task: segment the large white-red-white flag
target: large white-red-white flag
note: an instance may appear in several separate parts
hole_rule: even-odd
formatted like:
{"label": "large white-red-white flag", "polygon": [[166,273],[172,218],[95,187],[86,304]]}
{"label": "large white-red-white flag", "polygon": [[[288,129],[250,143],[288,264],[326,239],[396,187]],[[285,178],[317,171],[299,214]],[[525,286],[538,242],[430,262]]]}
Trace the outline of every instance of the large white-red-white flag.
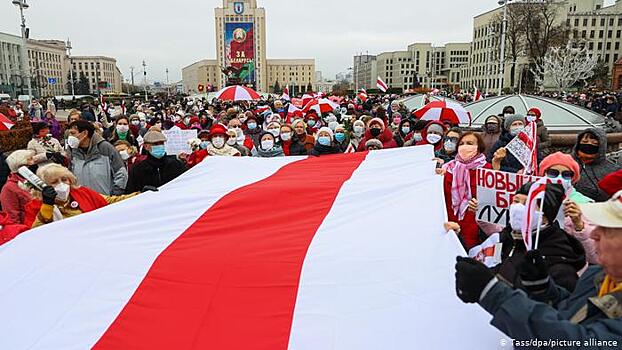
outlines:
{"label": "large white-red-white flag", "polygon": [[380,76],[378,76],[377,81],[377,88],[383,92],[386,92],[388,90],[388,86],[387,85],[382,79]]}
{"label": "large white-red-white flag", "polygon": [[289,94],[289,90],[287,86],[285,89],[284,87],[283,93],[281,97],[282,100],[286,101],[290,101],[291,99]]}
{"label": "large white-red-white flag", "polygon": [[455,295],[454,267],[455,256],[465,254],[455,236],[442,232],[446,217],[441,178],[435,175],[431,146],[420,147],[320,157],[242,158],[208,157],[204,162],[155,193],[147,193],[123,202],[26,232],[0,249],[0,349],[267,349],[431,349],[435,348],[496,349],[503,336],[488,324],[490,316],[480,309],[463,304]]}

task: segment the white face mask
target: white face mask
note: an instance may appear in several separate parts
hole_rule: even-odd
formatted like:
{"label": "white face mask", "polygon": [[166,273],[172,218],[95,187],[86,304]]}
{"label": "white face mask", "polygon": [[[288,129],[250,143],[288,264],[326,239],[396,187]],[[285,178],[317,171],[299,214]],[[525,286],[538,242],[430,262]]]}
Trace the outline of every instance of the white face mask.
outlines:
{"label": "white face mask", "polygon": [[129,153],[127,153],[129,152],[124,150],[124,151],[119,152],[119,153],[121,157],[124,161],[129,159],[130,157]]}
{"label": "white face mask", "polygon": [[417,142],[419,142],[423,140],[422,135],[419,133],[414,133],[413,135],[413,139]]}
{"label": "white face mask", "polygon": [[278,137],[280,133],[280,129],[269,129],[268,132],[270,132],[273,136]]}
{"label": "white face mask", "polygon": [[219,149],[225,146],[225,141],[223,137],[214,137],[211,142],[214,147],[218,149]]}
{"label": "white face mask", "polygon": [[427,137],[427,141],[432,144],[436,144],[442,140],[442,136],[435,134],[428,134]]}
{"label": "white face mask", "polygon": [[364,131],[364,127],[358,126],[354,126],[353,129],[354,133],[358,135],[362,135]]}
{"label": "white face mask", "polygon": [[116,128],[118,133],[124,134],[128,132],[129,130],[129,126],[125,125],[117,125],[117,127]]}
{"label": "white face mask", "polygon": [[54,187],[55,190],[57,194],[56,198],[62,202],[64,202],[68,199],[70,191],[70,186],[63,182],[61,182],[55,186]]}
{"label": "white face mask", "polygon": [[236,145],[237,144],[237,140],[235,138],[231,137],[226,141],[227,145],[232,146]]}
{"label": "white face mask", "polygon": [[269,150],[273,148],[274,146],[274,141],[272,140],[266,140],[261,142],[261,148],[264,150]]}
{"label": "white face mask", "polygon": [[[510,225],[513,231],[517,232],[521,232],[522,230],[523,223],[525,219],[526,215],[526,211],[527,209],[525,205],[520,203],[515,203],[510,206]],[[534,216],[532,220],[530,231],[534,233],[537,229],[540,216],[540,213],[536,211]]]}
{"label": "white face mask", "polygon": [[76,149],[79,147],[80,141],[77,137],[73,136],[69,136],[67,140],[67,144],[70,148],[75,149]]}
{"label": "white face mask", "polygon": [[289,133],[282,133],[280,134],[281,140],[285,141],[289,141],[291,138],[291,134]]}

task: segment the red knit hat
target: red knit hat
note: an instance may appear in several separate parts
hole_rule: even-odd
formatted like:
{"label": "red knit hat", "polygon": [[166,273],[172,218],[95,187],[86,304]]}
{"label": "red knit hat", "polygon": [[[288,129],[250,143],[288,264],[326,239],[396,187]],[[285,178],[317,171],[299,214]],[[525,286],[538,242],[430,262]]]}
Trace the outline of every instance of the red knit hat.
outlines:
{"label": "red knit hat", "polygon": [[566,167],[570,169],[575,174],[572,180],[573,183],[577,183],[580,178],[580,174],[581,170],[578,164],[571,155],[565,154],[561,152],[556,153],[552,154],[542,160],[540,167],[540,176],[545,176],[545,172],[550,168],[556,165],[561,165]]}
{"label": "red knit hat", "polygon": [[539,120],[541,119],[541,113],[540,109],[534,107],[529,110],[527,114],[534,113],[538,121]]}
{"label": "red knit hat", "polygon": [[224,125],[220,124],[215,124],[210,130],[210,139],[217,135],[223,136],[227,137],[227,129]]}

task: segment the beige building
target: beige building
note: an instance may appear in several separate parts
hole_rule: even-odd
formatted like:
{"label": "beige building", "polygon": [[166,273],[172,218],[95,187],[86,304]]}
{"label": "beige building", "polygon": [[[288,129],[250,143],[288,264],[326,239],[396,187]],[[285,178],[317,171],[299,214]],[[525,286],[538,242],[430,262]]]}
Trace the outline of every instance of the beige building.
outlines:
{"label": "beige building", "polygon": [[103,56],[72,56],[71,60],[74,73],[74,78],[77,82],[80,78],[82,72],[87,79],[89,83],[90,94],[94,94],[98,92],[98,81],[100,84],[99,91],[102,93],[122,93],[122,75],[116,64],[116,59]]}
{"label": "beige building", "polygon": [[240,83],[255,87],[258,91],[271,92],[278,80],[280,87],[290,84],[297,87],[296,91],[306,90],[306,85],[315,83],[315,61],[311,59],[266,59],[266,20],[265,9],[257,7],[257,0],[223,0],[223,8],[215,8],[216,59],[205,59],[190,65],[182,69],[184,93],[197,93],[199,85],[207,86],[212,85],[218,90],[227,84],[228,77],[221,71],[227,67],[233,67],[242,71]]}
{"label": "beige building", "polygon": [[3,33],[0,33],[0,93],[6,93],[11,95],[14,97],[19,94],[27,94],[26,82],[21,80],[21,74],[23,65],[21,56],[22,38],[17,36]]}
{"label": "beige building", "polygon": [[38,96],[47,97],[51,96],[64,95],[66,91],[67,76],[69,72],[66,43],[58,40],[39,40],[29,39],[27,42],[28,55],[33,92]]}
{"label": "beige building", "polygon": [[[554,0],[557,5],[556,25],[566,25],[571,32],[571,37],[586,40],[589,49],[602,60],[606,62],[612,70],[616,57],[620,57],[620,32],[622,28],[622,0],[617,0],[615,4],[604,7],[604,0]],[[500,60],[501,24],[500,20],[503,15],[503,6],[474,17],[474,22],[472,48],[468,66],[463,72],[464,79],[468,88],[478,87],[483,92],[497,93],[499,86]],[[506,41],[506,60],[501,84],[504,89],[520,90],[523,72],[527,70],[530,62],[524,51],[520,51],[516,58],[511,55],[508,41]],[[508,7],[510,11],[516,4],[509,2]]]}
{"label": "beige building", "polygon": [[444,46],[434,46],[430,43],[415,43],[408,46],[407,50],[403,51],[385,52],[376,56],[366,55],[355,56],[353,69],[355,80],[355,89],[376,89],[376,80],[380,76],[389,87],[407,90],[415,87],[415,78],[423,87],[434,88],[443,88],[453,86],[460,86],[462,78],[462,69],[467,65],[470,52],[470,43],[449,43]]}

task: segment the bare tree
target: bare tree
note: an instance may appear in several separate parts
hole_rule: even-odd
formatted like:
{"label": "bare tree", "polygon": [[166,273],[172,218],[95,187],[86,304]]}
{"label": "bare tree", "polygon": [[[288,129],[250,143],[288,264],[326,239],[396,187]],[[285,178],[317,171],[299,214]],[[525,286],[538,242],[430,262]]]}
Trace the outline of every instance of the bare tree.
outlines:
{"label": "bare tree", "polygon": [[[508,11],[506,33],[506,60],[511,64],[510,79],[510,86],[514,89],[516,80],[516,68],[519,57],[521,57],[525,49],[526,35],[525,31],[523,27],[524,19],[526,15],[524,6],[517,6],[520,4],[510,3],[508,6]],[[499,28],[497,31],[500,37],[502,25],[503,16],[501,13],[493,18],[492,23],[495,28]]]}
{"label": "bare tree", "polygon": [[558,47],[550,48],[541,63],[537,64],[533,73],[536,78],[537,83],[543,88],[548,81],[554,83],[559,93],[578,82],[585,81],[593,76],[598,62],[597,58],[589,55],[589,51],[583,44],[575,48],[570,42],[564,47]]}
{"label": "bare tree", "polygon": [[528,1],[516,4],[522,18],[521,25],[524,28],[527,51],[530,61],[536,65],[540,65],[551,47],[558,47],[568,42],[569,31],[557,16],[562,12],[559,6],[563,6],[563,3],[558,3],[552,0],[544,0],[542,1]]}

